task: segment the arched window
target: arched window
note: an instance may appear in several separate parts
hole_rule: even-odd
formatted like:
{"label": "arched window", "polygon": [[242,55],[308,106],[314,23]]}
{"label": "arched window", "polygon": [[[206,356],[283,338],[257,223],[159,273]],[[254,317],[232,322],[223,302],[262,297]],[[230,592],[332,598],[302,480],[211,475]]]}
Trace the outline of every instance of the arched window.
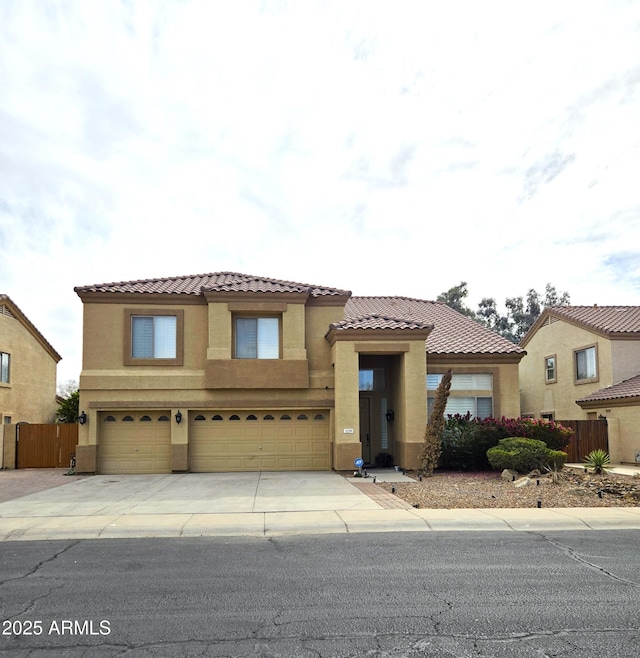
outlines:
{"label": "arched window", "polygon": [[166,415],[162,415],[158,417],[158,421],[163,422],[167,422],[170,420],[168,416]]}
{"label": "arched window", "polygon": [[194,420],[197,421],[205,421],[206,419],[204,415],[200,414],[199,414],[195,416]]}
{"label": "arched window", "polygon": [[149,422],[152,420],[150,416],[146,415],[145,415],[140,418],[141,423],[142,422]]}
{"label": "arched window", "polygon": [[263,420],[274,420],[274,416],[270,414],[268,414],[263,417]]}
{"label": "arched window", "polygon": [[308,418],[306,414],[300,414],[297,416],[297,420],[308,420]]}
{"label": "arched window", "polygon": [[240,417],[236,414],[234,414],[230,416],[229,420],[232,421],[239,421],[240,419]]}
{"label": "arched window", "polygon": [[314,420],[324,420],[324,415],[320,413],[314,416]]}
{"label": "arched window", "polygon": [[291,416],[287,414],[283,414],[280,418],[280,420],[291,420]]}
{"label": "arched window", "polygon": [[246,419],[246,420],[251,421],[256,421],[257,419],[257,417],[253,414],[249,414]]}
{"label": "arched window", "polygon": [[106,422],[115,422],[116,420],[116,419],[113,415],[109,415],[104,418],[105,423]]}
{"label": "arched window", "polygon": [[212,421],[222,421],[223,419],[223,417],[219,414],[217,414],[212,417]]}
{"label": "arched window", "polygon": [[132,416],[128,415],[126,416],[124,416],[122,420],[124,421],[122,422],[133,422],[134,420],[134,418]]}

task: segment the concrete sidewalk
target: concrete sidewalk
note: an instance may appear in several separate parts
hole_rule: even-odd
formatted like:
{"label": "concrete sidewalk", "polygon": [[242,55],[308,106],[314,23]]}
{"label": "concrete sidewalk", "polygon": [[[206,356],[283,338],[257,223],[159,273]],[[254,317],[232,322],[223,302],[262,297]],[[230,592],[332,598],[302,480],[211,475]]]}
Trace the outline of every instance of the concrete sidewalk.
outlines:
{"label": "concrete sidewalk", "polygon": [[[372,479],[347,479],[336,473],[324,472],[179,474],[165,475],[94,476],[79,479],[28,495],[24,495],[0,504],[0,541],[142,537],[250,536],[263,537],[296,534],[428,531],[523,531],[627,529],[640,529],[640,508],[456,509],[415,509],[374,484]],[[388,471],[377,474],[377,481],[412,481],[400,473]],[[0,472],[0,492],[8,483],[4,472]]]}

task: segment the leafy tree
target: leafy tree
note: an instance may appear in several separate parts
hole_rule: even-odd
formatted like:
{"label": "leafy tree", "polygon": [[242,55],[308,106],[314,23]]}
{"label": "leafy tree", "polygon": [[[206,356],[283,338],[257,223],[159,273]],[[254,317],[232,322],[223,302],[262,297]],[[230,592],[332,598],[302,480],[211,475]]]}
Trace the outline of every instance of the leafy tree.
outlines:
{"label": "leafy tree", "polygon": [[546,284],[544,296],[532,288],[528,291],[525,297],[512,297],[505,300],[506,313],[501,313],[498,309],[496,299],[492,297],[483,297],[478,305],[478,309],[475,313],[461,303],[468,294],[466,281],[438,296],[438,300],[474,319],[486,327],[494,331],[514,343],[518,343],[526,334],[545,308],[556,306],[566,306],[570,304],[570,295],[566,292],[559,293],[551,283]]}
{"label": "leafy tree", "polygon": [[445,425],[444,414],[450,390],[452,377],[452,372],[450,368],[442,378],[436,391],[433,409],[426,428],[423,447],[419,456],[420,470],[427,475],[431,475],[438,464],[439,459],[442,452],[442,435]]}
{"label": "leafy tree", "polygon": [[457,286],[452,287],[447,291],[442,293],[437,297],[437,301],[445,303],[446,305],[467,316],[475,319],[475,314],[473,310],[466,306],[462,301],[468,296],[467,283],[463,281]]}
{"label": "leafy tree", "polygon": [[59,423],[73,423],[77,422],[79,413],[79,391],[77,390],[71,393],[60,403],[56,413],[56,421]]}

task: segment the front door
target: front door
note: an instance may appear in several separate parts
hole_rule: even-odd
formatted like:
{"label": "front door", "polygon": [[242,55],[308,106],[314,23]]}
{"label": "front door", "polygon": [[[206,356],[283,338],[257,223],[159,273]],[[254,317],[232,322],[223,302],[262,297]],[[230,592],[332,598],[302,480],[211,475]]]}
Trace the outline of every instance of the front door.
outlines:
{"label": "front door", "polygon": [[359,402],[360,404],[359,418],[360,428],[360,439],[362,451],[362,458],[366,464],[371,464],[371,434],[370,411],[370,398],[361,397]]}

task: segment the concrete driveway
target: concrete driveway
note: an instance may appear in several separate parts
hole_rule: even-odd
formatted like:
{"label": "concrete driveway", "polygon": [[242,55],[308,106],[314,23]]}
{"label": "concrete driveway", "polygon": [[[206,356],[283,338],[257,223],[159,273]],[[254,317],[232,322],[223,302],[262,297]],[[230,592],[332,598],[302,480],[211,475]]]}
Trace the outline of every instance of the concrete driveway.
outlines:
{"label": "concrete driveway", "polygon": [[[87,516],[101,514],[131,515],[158,514],[210,514],[372,509],[379,509],[379,505],[336,472],[316,472],[171,474],[163,475],[98,475],[72,481],[27,496],[24,485],[20,497],[0,504],[0,516]],[[0,496],[3,482],[5,474],[0,472]],[[33,473],[33,485],[38,486],[38,475]]]}

